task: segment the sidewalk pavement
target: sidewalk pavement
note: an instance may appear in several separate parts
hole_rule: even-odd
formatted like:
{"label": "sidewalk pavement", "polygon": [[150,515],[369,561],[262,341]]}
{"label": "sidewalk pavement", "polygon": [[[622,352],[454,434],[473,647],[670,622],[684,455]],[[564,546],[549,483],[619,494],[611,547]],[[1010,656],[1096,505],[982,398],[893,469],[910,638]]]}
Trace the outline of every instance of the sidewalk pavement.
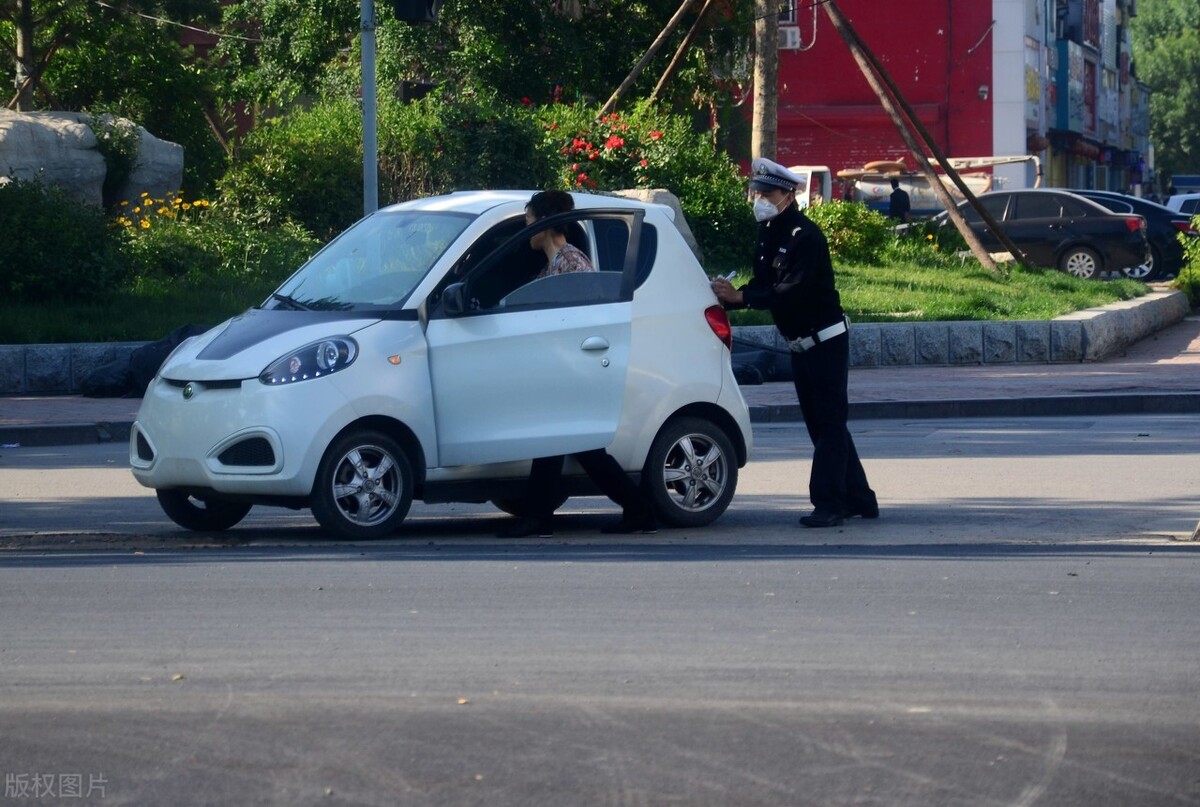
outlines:
{"label": "sidewalk pavement", "polygon": [[[852,369],[849,383],[851,419],[1057,416],[1152,413],[1200,413],[1200,315],[1194,314],[1130,346],[1124,353],[1096,362],[1064,364],[1011,364],[959,366],[916,366]],[[0,448],[12,445],[36,446],[126,441],[141,399],[99,399],[66,395],[0,397]],[[755,422],[799,422],[801,418],[791,382],[775,382],[741,387]]]}

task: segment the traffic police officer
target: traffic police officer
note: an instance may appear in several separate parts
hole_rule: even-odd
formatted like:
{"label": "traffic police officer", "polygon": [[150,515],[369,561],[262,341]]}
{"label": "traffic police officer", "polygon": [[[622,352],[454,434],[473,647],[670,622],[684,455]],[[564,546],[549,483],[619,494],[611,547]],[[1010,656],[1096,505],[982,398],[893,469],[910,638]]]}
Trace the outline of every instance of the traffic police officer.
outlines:
{"label": "traffic police officer", "polygon": [[754,258],[753,278],[739,290],[722,277],[713,281],[713,290],[726,309],[746,307],[769,310],[777,329],[789,341],[792,370],[801,411],[814,448],[809,485],[813,512],[799,520],[806,527],[832,527],[849,517],[878,518],[877,498],[869,485],[847,425],[849,350],[848,322],[840,305],[828,244],[823,232],[796,206],[796,186],[803,179],[777,163],[761,158],[753,160],[751,183],[755,216],[759,223],[759,235]]}

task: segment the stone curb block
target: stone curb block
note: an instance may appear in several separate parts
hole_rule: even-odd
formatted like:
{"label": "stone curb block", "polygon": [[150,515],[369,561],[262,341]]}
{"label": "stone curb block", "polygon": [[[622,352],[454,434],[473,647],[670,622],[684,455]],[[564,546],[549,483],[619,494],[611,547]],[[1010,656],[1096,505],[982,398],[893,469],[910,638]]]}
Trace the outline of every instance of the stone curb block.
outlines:
{"label": "stone curb block", "polygon": [[[850,420],[893,419],[945,419],[991,417],[1054,417],[1123,415],[1134,414],[1200,414],[1200,394],[1193,393],[1123,394],[1032,397],[1028,398],[850,402],[848,415]],[[795,423],[803,420],[798,404],[766,405],[750,406],[750,415],[752,423]]]}
{"label": "stone curb block", "polygon": [[[850,363],[853,368],[876,367],[1078,362],[1102,359],[1155,332],[1182,320],[1190,311],[1186,296],[1180,291],[1152,292],[1140,298],[1069,314],[1051,321],[878,323],[854,324],[851,329]],[[0,395],[35,394],[77,394],[85,377],[97,367],[128,356],[145,342],[97,343],[98,344],[0,346]],[[733,329],[740,343],[751,343],[786,352],[787,344],[772,326],[744,326]]]}

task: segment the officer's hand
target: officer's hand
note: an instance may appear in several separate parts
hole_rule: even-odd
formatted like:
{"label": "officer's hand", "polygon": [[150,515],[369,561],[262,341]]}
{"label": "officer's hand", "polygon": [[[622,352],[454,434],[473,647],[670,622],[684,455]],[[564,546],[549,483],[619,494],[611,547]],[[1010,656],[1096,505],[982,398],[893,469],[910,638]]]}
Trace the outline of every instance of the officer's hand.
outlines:
{"label": "officer's hand", "polygon": [[741,304],[743,301],[741,290],[735,289],[727,278],[719,277],[711,280],[711,286],[714,293],[720,302],[724,304]]}

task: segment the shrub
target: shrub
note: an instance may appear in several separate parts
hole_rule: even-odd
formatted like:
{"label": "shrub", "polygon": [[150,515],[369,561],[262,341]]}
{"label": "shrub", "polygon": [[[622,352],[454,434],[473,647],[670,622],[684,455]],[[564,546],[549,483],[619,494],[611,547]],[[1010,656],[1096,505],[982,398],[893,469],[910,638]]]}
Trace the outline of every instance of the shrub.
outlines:
{"label": "shrub", "polygon": [[594,108],[555,104],[541,109],[546,148],[559,157],[559,186],[572,189],[616,190],[628,188],[663,188],[676,195],[710,267],[716,269],[745,265],[752,249],[756,231],[750,207],[746,204],[744,180],[728,155],[714,146],[708,134],[693,131],[691,119],[644,103],[625,113],[613,113],[596,120]]}
{"label": "shrub", "polygon": [[210,283],[277,283],[285,278],[319,248],[320,242],[291,221],[272,228],[257,228],[224,215],[205,200],[187,201],[178,193],[163,199],[152,199],[146,196],[117,219],[123,238],[124,251],[133,270],[135,288],[156,288],[180,282],[195,285]]}
{"label": "shrub", "polygon": [[[632,188],[664,188],[676,194],[710,266],[743,266],[753,245],[754,221],[744,196],[744,181],[729,156],[715,148],[707,134],[693,132],[690,119],[647,106],[594,121],[594,108],[559,104],[544,107],[500,102],[484,94],[432,95],[408,104],[381,97],[379,106],[380,204],[468,188],[563,188],[604,191]],[[231,217],[258,226],[275,226],[292,219],[325,241],[361,217],[362,205],[360,110],[352,99],[330,100],[260,127],[249,135],[219,189]]]}
{"label": "shrub", "polygon": [[896,241],[893,223],[880,213],[860,203],[835,200],[811,207],[807,211],[809,217],[820,226],[828,239],[831,251],[836,257],[845,262],[878,265],[883,261],[887,248]]}
{"label": "shrub", "polygon": [[[1200,239],[1187,236],[1181,233],[1177,236],[1183,244],[1185,256],[1185,264],[1171,286],[1184,292],[1193,308],[1200,307]],[[1194,216],[1191,222],[1193,229],[1200,227],[1200,216]]]}
{"label": "shrub", "polygon": [[110,236],[108,222],[100,209],[79,202],[59,188],[43,186],[40,182],[14,180],[0,186],[0,241],[0,290],[8,299],[31,302],[85,300],[102,294],[122,282],[126,274],[116,242]]}
{"label": "shrub", "polygon": [[137,163],[140,143],[140,135],[137,125],[129,120],[107,113],[98,115],[89,115],[86,120],[97,141],[97,149],[104,158],[106,171],[102,186],[102,196],[105,207],[111,207],[116,201],[116,196],[124,187]]}
{"label": "shrub", "polygon": [[363,194],[361,162],[361,111],[352,99],[337,99],[263,123],[246,137],[231,168],[217,185],[229,216],[240,223],[261,228],[279,227],[290,221],[297,222],[321,239],[327,240],[361,217]]}

